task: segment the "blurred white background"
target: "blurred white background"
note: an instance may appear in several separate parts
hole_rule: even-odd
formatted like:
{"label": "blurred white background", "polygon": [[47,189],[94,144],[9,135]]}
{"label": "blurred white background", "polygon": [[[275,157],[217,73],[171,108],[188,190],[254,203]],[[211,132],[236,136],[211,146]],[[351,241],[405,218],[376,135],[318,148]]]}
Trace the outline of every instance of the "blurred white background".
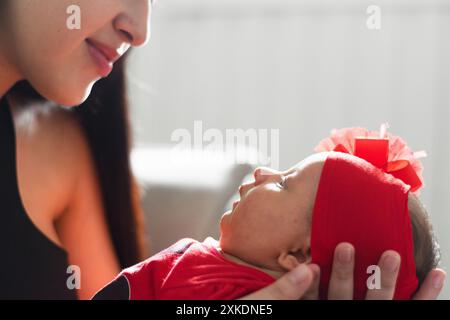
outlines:
{"label": "blurred white background", "polygon": [[[429,156],[424,160],[426,185],[421,196],[429,211],[442,249],[442,267],[447,269],[450,264],[450,198],[449,194],[450,166],[450,8],[450,1],[417,0],[375,1],[352,0],[158,0],[152,19],[152,39],[147,47],[133,52],[129,74],[135,138],[139,144],[171,144],[171,135],[176,129],[183,128],[193,131],[194,120],[202,120],[204,128],[231,129],[280,129],[279,159],[281,168],[287,168],[309,155],[318,141],[328,135],[331,129],[349,126],[362,126],[377,130],[385,120],[391,125],[390,132],[404,137],[414,150],[426,150]],[[366,25],[368,5],[379,5],[382,11],[381,30],[369,30]],[[450,288],[448,282],[441,298],[450,299]]]}

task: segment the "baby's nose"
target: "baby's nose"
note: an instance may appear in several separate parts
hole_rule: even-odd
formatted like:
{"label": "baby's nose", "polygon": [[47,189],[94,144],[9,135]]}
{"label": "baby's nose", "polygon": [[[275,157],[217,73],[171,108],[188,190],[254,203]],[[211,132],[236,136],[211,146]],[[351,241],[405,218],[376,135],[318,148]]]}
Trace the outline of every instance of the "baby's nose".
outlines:
{"label": "baby's nose", "polygon": [[254,172],[255,184],[259,184],[267,180],[268,178],[273,177],[274,177],[280,174],[280,173],[272,169],[263,167],[256,168]]}
{"label": "baby's nose", "polygon": [[261,177],[265,176],[269,176],[273,174],[272,170],[268,168],[263,167],[259,167],[254,170],[254,176],[255,180],[259,179]]}

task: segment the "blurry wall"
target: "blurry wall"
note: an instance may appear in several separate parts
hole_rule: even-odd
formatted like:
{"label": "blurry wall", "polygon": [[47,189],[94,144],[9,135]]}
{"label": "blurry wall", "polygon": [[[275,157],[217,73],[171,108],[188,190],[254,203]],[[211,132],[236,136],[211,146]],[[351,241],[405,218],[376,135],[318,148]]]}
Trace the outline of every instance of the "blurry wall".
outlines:
{"label": "blurry wall", "polygon": [[[140,143],[169,143],[172,132],[179,128],[193,129],[194,120],[202,120],[204,128],[280,129],[280,168],[287,168],[310,154],[315,144],[329,133],[330,129],[356,125],[376,129],[386,120],[391,124],[391,132],[405,138],[414,150],[426,150],[430,156],[424,160],[426,185],[421,197],[429,210],[442,248],[443,268],[450,266],[450,198],[449,194],[450,164],[450,2],[429,0],[377,1],[349,0],[159,0],[153,13],[151,42],[146,48],[134,51],[129,72],[135,138]],[[367,7],[372,4],[379,5],[382,11],[382,25],[379,31],[367,30]],[[448,283],[442,298],[450,298],[450,288]]]}

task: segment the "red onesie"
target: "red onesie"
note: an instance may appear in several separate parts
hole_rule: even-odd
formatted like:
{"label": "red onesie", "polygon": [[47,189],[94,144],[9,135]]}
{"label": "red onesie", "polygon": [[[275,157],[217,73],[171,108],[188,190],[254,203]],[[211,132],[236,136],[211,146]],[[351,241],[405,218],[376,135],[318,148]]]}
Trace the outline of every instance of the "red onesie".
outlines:
{"label": "red onesie", "polygon": [[97,294],[93,299],[102,299],[127,298],[131,300],[141,300],[145,299],[164,300],[230,300],[239,298],[273,283],[275,279],[271,276],[257,269],[241,265],[225,259],[217,249],[218,242],[209,237],[202,242],[187,238],[179,241],[170,247],[140,263],[124,270],[108,285]]}

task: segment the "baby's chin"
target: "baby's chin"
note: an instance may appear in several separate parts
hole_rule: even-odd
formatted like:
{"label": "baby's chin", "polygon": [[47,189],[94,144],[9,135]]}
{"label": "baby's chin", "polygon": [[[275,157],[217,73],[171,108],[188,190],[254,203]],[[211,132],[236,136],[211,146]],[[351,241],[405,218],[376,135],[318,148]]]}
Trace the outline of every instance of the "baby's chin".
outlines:
{"label": "baby's chin", "polygon": [[226,230],[226,226],[228,225],[230,217],[231,217],[232,211],[233,210],[229,210],[224,213],[223,214],[220,220],[220,230],[221,234]]}
{"label": "baby's chin", "polygon": [[229,219],[230,219],[232,214],[232,210],[229,210],[224,213],[223,214],[220,220],[220,234],[219,243],[222,243],[223,241],[223,237],[227,232],[227,228],[229,223]]}

